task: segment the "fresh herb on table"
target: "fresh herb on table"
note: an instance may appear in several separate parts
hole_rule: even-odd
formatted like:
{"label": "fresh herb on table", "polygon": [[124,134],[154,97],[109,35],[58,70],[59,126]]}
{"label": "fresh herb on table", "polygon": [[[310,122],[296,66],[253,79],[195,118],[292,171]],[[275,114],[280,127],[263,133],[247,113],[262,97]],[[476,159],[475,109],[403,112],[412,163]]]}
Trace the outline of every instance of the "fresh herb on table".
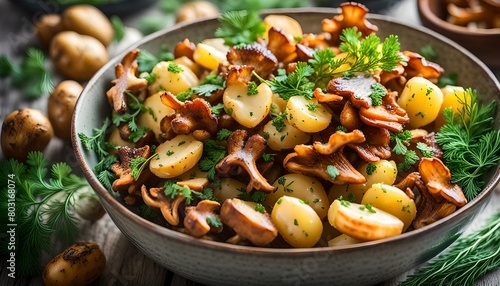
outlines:
{"label": "fresh herb on table", "polygon": [[52,73],[45,67],[45,56],[43,52],[34,48],[29,48],[26,53],[26,55],[22,61],[20,66],[18,66],[14,63],[5,55],[0,55],[0,77],[4,78],[10,76],[12,79],[12,83],[15,87],[20,88],[28,99],[37,99],[44,95],[52,92],[54,86]]}
{"label": "fresh herb on table", "polygon": [[110,17],[110,21],[112,25],[114,32],[113,41],[118,42],[120,42],[124,37],[126,32],[125,27],[120,17],[114,15]]}
{"label": "fresh herb on table", "polygon": [[[69,243],[75,238],[78,232],[77,217],[72,213],[75,207],[77,191],[89,186],[85,179],[73,174],[71,169],[65,162],[55,163],[49,169],[49,162],[41,152],[30,152],[25,163],[13,159],[0,161],[0,184],[1,188],[0,197],[0,206],[2,213],[6,213],[10,202],[15,204],[15,216],[11,222],[17,225],[16,229],[16,266],[20,275],[35,275],[40,255],[51,250],[51,237],[55,235]],[[5,254],[10,252],[7,244],[7,240],[2,237],[1,252]],[[3,237],[11,227],[4,222],[0,227]],[[15,195],[11,196],[11,190],[15,190]]]}
{"label": "fresh herb on table", "polygon": [[437,142],[444,151],[443,161],[450,170],[452,177],[452,182],[460,184],[466,197],[469,201],[476,197],[481,191],[485,184],[483,176],[487,171],[496,166],[500,160],[500,130],[493,130],[495,114],[497,104],[495,100],[484,106],[480,103],[475,90],[469,89],[465,90],[470,96],[470,102],[465,95],[465,101],[458,97],[459,102],[463,104],[463,109],[455,115],[451,108],[446,108],[443,113],[447,123],[437,132],[436,137]]}
{"label": "fresh herb on table", "polygon": [[411,286],[424,285],[428,286],[437,285],[462,285],[474,285],[474,282],[488,272],[500,266],[500,212],[496,212],[486,223],[483,227],[478,230],[458,239],[450,248],[440,255],[433,259],[426,265],[420,268],[417,273],[409,276],[400,286]]}

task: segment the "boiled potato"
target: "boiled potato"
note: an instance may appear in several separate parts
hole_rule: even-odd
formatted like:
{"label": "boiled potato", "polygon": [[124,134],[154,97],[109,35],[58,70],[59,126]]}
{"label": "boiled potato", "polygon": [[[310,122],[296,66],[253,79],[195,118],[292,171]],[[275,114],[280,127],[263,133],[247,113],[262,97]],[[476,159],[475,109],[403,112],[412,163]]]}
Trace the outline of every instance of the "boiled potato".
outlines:
{"label": "boiled potato", "polygon": [[164,142],[157,147],[155,151],[157,157],[151,160],[149,166],[151,172],[158,177],[163,178],[174,178],[184,173],[195,166],[202,156],[203,150],[203,143],[197,140],[191,135],[178,135],[172,139]]}
{"label": "boiled potato", "polygon": [[42,277],[44,284],[48,286],[71,285],[81,286],[88,285],[99,277],[105,269],[106,263],[106,259],[98,244],[94,242],[80,242],[72,245],[48,262],[44,269]]}
{"label": "boiled potato", "polygon": [[200,170],[199,165],[200,164],[196,164],[194,167],[185,172],[176,178],[178,179],[182,181],[183,181],[196,178],[206,178],[208,172],[202,171]]}
{"label": "boiled potato", "polygon": [[81,35],[72,31],[64,31],[59,33],[52,39],[50,47],[50,55],[58,72],[69,79],[85,81],[90,79],[109,59],[108,53],[105,46],[93,37],[85,35]]}
{"label": "boiled potato", "polygon": [[404,223],[398,218],[388,213],[377,208],[350,202],[343,200],[335,200],[331,205],[328,212],[328,219],[331,225],[343,233],[358,240],[369,241],[390,237],[401,234],[403,229]]}
{"label": "boiled potato", "polygon": [[6,117],[2,124],[1,137],[1,144],[2,150],[7,159],[12,158],[21,161],[25,161],[30,151],[43,151],[50,141],[54,132],[49,120],[43,113],[36,109],[26,108],[25,109],[15,110]]}
{"label": "boiled potato", "polygon": [[214,71],[218,69],[220,63],[226,61],[226,53],[220,50],[215,47],[205,43],[198,43],[194,52],[193,57],[194,61],[207,69]]}
{"label": "boiled potato", "polygon": [[67,141],[71,141],[71,124],[74,108],[77,100],[84,88],[77,82],[72,80],[65,80],[58,84],[48,98],[47,111],[48,109],[48,117],[54,130],[55,135]]}
{"label": "boiled potato", "polygon": [[281,197],[285,195],[295,197],[301,199],[314,209],[320,218],[323,219],[327,214],[330,203],[329,203],[327,195],[321,182],[314,178],[301,174],[285,174],[273,183],[274,191],[268,194],[265,201],[264,200],[263,205],[269,208],[275,205],[276,201]]}
{"label": "boiled potato", "polygon": [[274,93],[273,96],[271,111],[272,114],[279,114],[285,112],[287,103],[287,101],[280,97],[278,94]]}
{"label": "boiled potato", "polygon": [[238,194],[242,193],[242,189],[245,193],[246,191],[246,186],[247,185],[242,182],[232,178],[222,178],[220,181],[220,186],[216,186],[213,188],[214,192],[214,196],[218,199],[223,202],[227,199],[237,198]]}
{"label": "boiled potato", "polygon": [[397,100],[398,105],[405,109],[409,118],[408,128],[411,129],[422,127],[434,121],[438,115],[443,102],[443,94],[440,88],[428,80],[422,77],[412,77],[406,84],[403,90]]}
{"label": "boiled potato", "polygon": [[463,108],[463,102],[471,103],[471,97],[469,93],[465,91],[463,87],[457,86],[450,86],[449,85],[440,89],[443,93],[444,98],[438,115],[435,121],[437,127],[443,126],[446,122],[446,121],[443,115],[443,110],[448,107],[451,107],[455,115],[459,114],[459,113]]}
{"label": "boiled potato", "polygon": [[159,91],[165,90],[170,92],[175,95],[188,90],[190,88],[199,85],[199,80],[195,73],[189,68],[182,64],[176,64],[172,62],[160,61],[162,62],[157,63],[150,74],[155,74],[155,79],[152,84],[150,84],[148,88],[151,95]]}
{"label": "boiled potato", "polygon": [[[348,200],[356,203],[360,203],[366,191],[375,183],[383,183],[391,186],[395,181],[397,176],[397,167],[395,162],[391,160],[381,160],[371,163],[365,163],[356,169],[366,178],[366,183],[362,184],[333,185],[330,189],[328,196],[331,203],[336,199],[342,196],[343,200]],[[369,164],[372,169],[369,175],[368,172]]]}
{"label": "boiled potato", "polygon": [[379,184],[374,184],[367,190],[362,199],[361,204],[370,204],[375,207],[393,215],[400,219],[404,224],[403,232],[409,227],[416,216],[416,206],[414,200],[407,196],[403,191],[396,187],[389,185],[378,183]]}
{"label": "boiled potato", "polygon": [[302,200],[294,197],[286,196],[279,198],[273,208],[271,215],[272,221],[285,241],[294,247],[313,247],[320,239],[323,229],[323,225],[317,213],[306,203]]}
{"label": "boiled potato", "polygon": [[118,128],[114,128],[111,132],[108,138],[108,142],[114,146],[118,146],[122,147],[123,146],[127,146],[131,148],[135,147],[135,143],[131,142],[132,141],[125,140],[121,137],[120,132]]}
{"label": "boiled potato", "polygon": [[153,112],[153,116],[150,112],[144,112],[139,115],[138,120],[138,124],[143,127],[146,127],[153,131],[158,140],[162,132],[160,128],[160,123],[163,117],[173,114],[176,111],[169,107],[168,107],[162,103],[161,98],[161,94],[164,92],[158,92],[146,98],[143,103],[146,107],[150,108]]}
{"label": "boiled potato", "polygon": [[272,125],[272,121],[270,121],[264,125],[263,130],[263,135],[265,139],[266,137],[267,144],[272,150],[279,151],[286,149],[293,149],[296,145],[301,144],[305,144],[311,139],[311,135],[307,133],[301,131],[294,127],[285,119],[284,122],[284,128],[280,131],[277,130],[275,126]]}
{"label": "boiled potato", "polygon": [[309,100],[302,96],[293,96],[288,100],[286,110],[287,108],[287,119],[292,125],[303,132],[314,133],[324,130],[328,127],[332,119],[332,115],[326,107],[315,99]]}
{"label": "boiled potato", "polygon": [[110,21],[101,11],[94,6],[90,5],[73,5],[62,12],[62,25],[64,30],[73,31],[82,35],[86,35],[94,38],[101,42],[104,46],[108,46],[113,39],[114,34],[114,30]]}
{"label": "boiled potato", "polygon": [[345,234],[342,234],[328,241],[328,245],[329,247],[340,246],[350,245],[359,243],[363,241],[349,236]]}
{"label": "boiled potato", "polygon": [[182,5],[177,9],[176,18],[176,23],[187,21],[197,20],[201,18],[210,17],[218,15],[220,12],[216,5],[208,1],[199,1],[189,2]]}
{"label": "boiled potato", "polygon": [[289,16],[283,15],[269,15],[264,18],[263,22],[266,27],[266,30],[269,31],[269,29],[273,27],[281,29],[287,34],[292,36],[294,38],[303,37],[303,32],[300,24],[296,20]]}
{"label": "boiled potato", "polygon": [[224,91],[223,98],[224,108],[227,110],[231,110],[230,115],[240,124],[248,128],[252,128],[256,126],[268,115],[271,108],[273,94],[270,87],[264,83],[260,84],[257,88],[258,93],[253,95],[248,95],[248,86],[242,83],[237,83],[228,86]]}

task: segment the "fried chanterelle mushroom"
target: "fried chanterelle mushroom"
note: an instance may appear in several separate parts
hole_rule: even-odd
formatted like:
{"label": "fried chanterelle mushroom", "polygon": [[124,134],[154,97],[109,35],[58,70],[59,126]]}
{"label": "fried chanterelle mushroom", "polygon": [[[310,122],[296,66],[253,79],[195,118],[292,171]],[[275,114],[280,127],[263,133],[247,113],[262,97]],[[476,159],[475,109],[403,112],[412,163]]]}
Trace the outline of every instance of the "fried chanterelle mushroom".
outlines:
{"label": "fried chanterelle mushroom", "polygon": [[180,222],[179,213],[179,205],[187,199],[184,196],[180,195],[173,199],[165,194],[163,187],[157,188],[151,188],[148,190],[146,186],[143,185],[141,188],[141,194],[145,204],[150,207],[154,209],[159,209],[165,219],[169,224],[173,226],[177,226]]}
{"label": "fried chanterelle mushroom", "polygon": [[219,216],[214,212],[218,211],[221,205],[218,202],[210,200],[202,200],[195,206],[190,206],[186,207],[186,215],[184,219],[184,226],[191,235],[195,237],[201,237],[205,235],[210,231],[219,232],[222,230],[222,225],[219,221]]}

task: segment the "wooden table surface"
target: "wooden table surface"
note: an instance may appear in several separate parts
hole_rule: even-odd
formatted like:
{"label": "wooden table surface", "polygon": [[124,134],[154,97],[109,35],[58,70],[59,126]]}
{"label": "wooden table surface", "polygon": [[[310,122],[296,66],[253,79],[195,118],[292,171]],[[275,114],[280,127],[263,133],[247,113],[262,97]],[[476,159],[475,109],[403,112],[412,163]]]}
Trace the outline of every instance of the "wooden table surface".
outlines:
{"label": "wooden table surface", "polygon": [[[102,219],[94,223],[86,222],[81,222],[79,241],[94,241],[98,243],[105,254],[107,261],[106,269],[95,285],[198,285],[163,268],[145,256],[134,246],[127,239],[118,229],[106,214]],[[37,45],[33,38],[32,29],[33,17],[24,13],[5,0],[0,0],[0,53],[14,58],[22,56],[27,47]],[[0,79],[0,124],[9,113],[15,109],[30,107],[46,111],[47,96],[33,101],[26,101],[16,89],[11,88],[7,81]],[[77,171],[78,166],[70,144],[54,137],[44,153],[54,161],[65,161]],[[419,23],[415,0],[405,0],[385,13],[412,23]],[[44,285],[40,276],[12,279],[7,276],[8,272],[6,259],[0,260],[0,285]],[[490,202],[482,214],[477,217],[468,231],[475,229],[481,226],[485,218],[500,209],[500,188],[497,188]],[[477,282],[477,286],[500,285],[500,269],[491,272]],[[51,257],[63,250],[66,246],[54,241],[53,252],[42,256],[40,270]],[[379,285],[388,286],[397,285],[407,275],[416,270],[411,270]],[[126,23],[133,23],[141,16],[150,13],[156,13],[155,8],[151,8],[137,15],[126,18]],[[0,160],[6,158],[0,150]],[[500,72],[495,71],[498,78]]]}

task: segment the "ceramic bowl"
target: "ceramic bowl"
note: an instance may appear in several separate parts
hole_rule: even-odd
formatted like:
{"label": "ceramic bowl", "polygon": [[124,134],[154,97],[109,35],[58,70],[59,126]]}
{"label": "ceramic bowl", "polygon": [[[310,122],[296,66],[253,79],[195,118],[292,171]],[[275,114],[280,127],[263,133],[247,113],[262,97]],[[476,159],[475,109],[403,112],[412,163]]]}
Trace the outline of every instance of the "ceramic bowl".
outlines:
{"label": "ceramic bowl", "polygon": [[[84,150],[78,138],[77,133],[91,134],[93,128],[101,127],[104,119],[111,114],[105,94],[114,78],[114,68],[125,53],[110,61],[90,80],[79,99],[74,112],[72,136],[74,149],[79,163],[87,179],[95,190],[112,220],[129,240],[148,256],[163,266],[191,280],[211,285],[372,285],[390,278],[422,263],[433,257],[455,241],[468,225],[487,203],[500,179],[500,170],[496,169],[488,175],[487,185],[478,197],[448,217],[429,226],[388,239],[341,247],[328,247],[300,249],[276,249],[233,245],[197,239],[182,233],[165,228],[144,219],[123,205],[118,197],[104,188],[93,173],[92,168],[97,163],[95,154]],[[398,34],[403,49],[417,50],[423,46],[431,44],[439,56],[439,63],[449,72],[456,72],[460,74],[459,80],[462,85],[475,87],[483,100],[500,100],[500,85],[486,66],[470,53],[447,39],[425,28],[414,27],[377,15],[370,15],[368,19],[379,27],[379,37],[384,38],[390,34]],[[148,36],[130,48],[138,47],[157,54],[163,45],[173,45],[187,37],[195,42],[210,36],[219,25],[216,19],[180,24]],[[340,10],[324,8],[301,8],[285,10],[270,10],[266,12],[288,14],[298,20],[306,32],[321,32],[321,19],[333,17]],[[320,241],[319,245],[327,245],[327,241]]]}
{"label": "ceramic bowl", "polygon": [[[418,13],[423,25],[451,39],[470,51],[478,57],[491,68],[500,68],[500,58],[498,55],[498,50],[500,43],[500,28],[480,29],[471,30],[465,27],[452,24],[446,21],[446,0],[418,0]],[[490,9],[496,9],[500,15],[500,7]]]}

